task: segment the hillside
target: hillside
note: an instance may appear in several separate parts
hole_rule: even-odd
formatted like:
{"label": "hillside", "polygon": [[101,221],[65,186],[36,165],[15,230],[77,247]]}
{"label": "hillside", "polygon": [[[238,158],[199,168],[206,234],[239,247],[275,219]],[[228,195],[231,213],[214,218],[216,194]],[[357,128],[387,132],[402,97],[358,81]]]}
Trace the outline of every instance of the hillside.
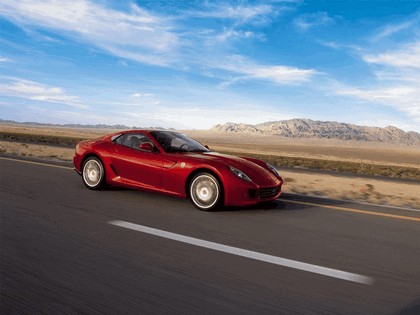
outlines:
{"label": "hillside", "polygon": [[308,119],[292,119],[290,120],[276,121],[263,123],[255,125],[231,123],[227,123],[222,125],[217,125],[211,128],[211,131],[230,133],[244,133],[266,135],[294,138],[320,138],[361,141],[372,141],[397,144],[414,145],[420,145],[420,134],[416,132],[406,132],[393,126],[389,126],[384,128],[361,126],[346,123],[332,122],[316,121]]}

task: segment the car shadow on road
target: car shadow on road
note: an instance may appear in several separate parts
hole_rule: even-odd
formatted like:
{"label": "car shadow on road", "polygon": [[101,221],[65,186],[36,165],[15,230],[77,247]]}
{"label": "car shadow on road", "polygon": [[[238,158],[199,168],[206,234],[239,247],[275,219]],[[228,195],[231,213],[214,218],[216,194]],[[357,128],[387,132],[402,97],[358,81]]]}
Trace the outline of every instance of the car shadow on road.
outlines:
{"label": "car shadow on road", "polygon": [[[292,199],[303,200],[307,200],[307,197],[300,197],[285,195],[276,200],[262,202],[252,206],[232,206],[222,207],[216,210],[209,212],[243,212],[247,211],[249,212],[256,211],[254,212],[267,211],[279,211],[283,212],[307,210],[314,207],[312,205],[296,204],[288,203],[287,200]],[[106,186],[101,189],[102,191],[121,192],[125,192],[126,197],[130,196],[130,198],[141,198],[139,197],[157,199],[164,201],[168,204],[175,203],[179,206],[179,202],[185,203],[185,206],[190,205],[192,210],[196,209],[191,202],[187,199],[171,196],[156,192],[144,191],[140,191],[123,187],[116,187]]]}
{"label": "car shadow on road", "polygon": [[286,203],[283,202],[279,200],[274,200],[276,201],[264,202],[251,206],[245,206],[241,207],[235,206],[224,207],[218,210],[218,212],[227,212],[248,211],[265,211],[284,210],[288,210],[287,207]]}
{"label": "car shadow on road", "polygon": [[302,211],[320,207],[325,204],[331,206],[340,206],[347,202],[343,200],[334,200],[312,196],[304,196],[292,194],[283,194],[279,199],[272,201],[262,202],[253,206],[241,207],[226,207],[219,210],[223,212],[232,211],[281,211],[283,212]]}

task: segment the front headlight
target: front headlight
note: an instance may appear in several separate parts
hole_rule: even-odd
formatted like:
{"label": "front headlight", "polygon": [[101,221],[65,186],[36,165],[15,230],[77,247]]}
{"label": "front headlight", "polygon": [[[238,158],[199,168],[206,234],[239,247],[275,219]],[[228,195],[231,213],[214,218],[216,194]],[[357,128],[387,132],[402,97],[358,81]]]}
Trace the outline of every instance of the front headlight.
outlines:
{"label": "front headlight", "polygon": [[275,174],[279,177],[281,177],[280,173],[278,171],[274,166],[267,163],[268,168]]}
{"label": "front headlight", "polygon": [[233,167],[229,166],[230,169],[233,174],[234,174],[241,179],[248,182],[252,182],[250,178],[243,172]]}

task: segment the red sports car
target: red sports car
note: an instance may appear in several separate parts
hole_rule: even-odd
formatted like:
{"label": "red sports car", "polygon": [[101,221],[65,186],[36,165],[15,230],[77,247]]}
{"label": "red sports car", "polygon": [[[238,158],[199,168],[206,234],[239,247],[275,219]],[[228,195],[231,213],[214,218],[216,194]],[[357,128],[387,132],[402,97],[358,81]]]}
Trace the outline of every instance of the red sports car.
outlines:
{"label": "red sports car", "polygon": [[77,144],[73,161],[75,169],[82,177],[84,184],[90,189],[98,189],[104,185],[119,186],[138,189],[161,192],[181,197],[189,197],[194,205],[201,210],[212,210],[224,206],[245,206],[273,200],[280,196],[283,182],[282,178],[274,167],[262,161],[251,158],[226,155],[210,151],[207,147],[181,133],[172,131],[154,130],[128,130],[105,136],[95,140],[82,141]]}

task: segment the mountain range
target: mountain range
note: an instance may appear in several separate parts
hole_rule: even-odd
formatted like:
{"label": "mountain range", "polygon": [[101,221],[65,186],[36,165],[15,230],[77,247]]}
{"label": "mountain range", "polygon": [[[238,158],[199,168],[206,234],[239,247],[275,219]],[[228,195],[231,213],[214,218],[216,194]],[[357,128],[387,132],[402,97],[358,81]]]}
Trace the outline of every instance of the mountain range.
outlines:
{"label": "mountain range", "polygon": [[317,121],[309,119],[293,119],[287,120],[267,122],[255,125],[239,123],[228,123],[221,125],[216,125],[209,130],[213,131],[227,133],[243,133],[265,135],[294,138],[320,138],[361,141],[373,141],[387,143],[411,145],[420,145],[420,133],[411,131],[407,132],[392,126],[384,127],[386,128],[361,126],[352,124],[327,121]]}
{"label": "mountain range", "polygon": [[[293,119],[289,120],[273,121],[254,125],[241,123],[231,123],[219,124],[211,128],[210,131],[222,133],[237,133],[275,136],[293,138],[318,138],[363,141],[370,141],[397,144],[412,145],[420,145],[420,133],[411,131],[407,132],[393,126],[389,126],[384,128],[376,127],[361,126],[352,124],[327,121],[317,121],[309,119]],[[59,125],[61,124],[48,124],[32,122],[27,122],[21,123],[14,121],[0,119],[0,124],[5,124],[9,123],[14,124],[40,126],[62,127],[69,128],[82,128],[115,129],[121,130],[126,129],[144,129],[141,127],[131,127],[123,125],[112,125],[101,124],[93,125],[71,124]],[[152,129],[164,129],[159,127],[155,127]]]}

